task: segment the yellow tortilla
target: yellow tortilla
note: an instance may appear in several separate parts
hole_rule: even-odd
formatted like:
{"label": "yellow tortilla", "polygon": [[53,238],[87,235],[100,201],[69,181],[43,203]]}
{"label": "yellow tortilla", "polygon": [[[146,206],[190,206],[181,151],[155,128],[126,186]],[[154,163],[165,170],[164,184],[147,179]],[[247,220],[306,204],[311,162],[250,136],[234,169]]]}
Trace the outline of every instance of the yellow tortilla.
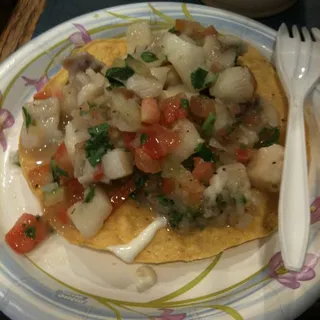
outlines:
{"label": "yellow tortilla", "polygon": [[[161,263],[177,261],[191,261],[213,256],[231,247],[239,245],[245,242],[267,236],[277,228],[277,217],[278,195],[272,195],[260,193],[261,201],[261,207],[253,213],[254,217],[252,223],[244,230],[240,230],[230,227],[217,228],[209,226],[202,230],[197,230],[184,234],[180,234],[175,231],[164,228],[158,231],[149,245],[136,257],[135,262],[150,263]],[[150,211],[139,207],[135,202],[130,200],[123,205],[107,219],[101,231],[91,239],[86,239],[74,228],[69,228],[61,233],[70,243],[95,249],[103,250],[108,246],[128,243],[153,221],[155,214]],[[287,100],[274,68],[255,48],[249,46],[248,52],[239,59],[240,63],[249,67],[257,82],[257,91],[260,96],[270,101],[278,112],[281,134],[281,144],[284,142],[287,113]],[[83,47],[80,51],[87,51],[109,66],[115,57],[123,57],[126,53],[126,41],[122,39],[112,39],[110,40],[96,40]],[[27,179],[27,172],[34,166],[35,158],[31,159],[24,152],[20,152],[22,170]],[[67,82],[67,70],[61,70],[56,76],[52,78],[45,88]],[[41,192],[33,188],[29,180],[29,185],[41,201]]]}

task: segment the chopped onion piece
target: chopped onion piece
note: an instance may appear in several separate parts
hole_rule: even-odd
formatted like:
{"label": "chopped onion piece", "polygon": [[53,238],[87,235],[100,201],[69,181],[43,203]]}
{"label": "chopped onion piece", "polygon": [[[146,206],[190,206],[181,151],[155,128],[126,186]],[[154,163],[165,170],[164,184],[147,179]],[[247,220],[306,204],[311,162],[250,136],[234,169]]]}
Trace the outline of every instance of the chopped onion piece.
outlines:
{"label": "chopped onion piece", "polygon": [[212,137],[209,142],[209,145],[214,148],[225,151],[227,151],[227,149],[220,144],[216,139]]}
{"label": "chopped onion piece", "polygon": [[57,182],[53,182],[55,183],[50,183],[41,187],[41,188],[43,192],[47,192],[49,193],[59,188],[59,186]]}
{"label": "chopped onion piece", "polygon": [[146,77],[136,74],[133,75],[133,76],[129,78],[126,84],[127,89],[134,91],[134,92],[142,98],[157,97],[161,94],[163,88],[163,84],[157,79],[154,77]]}
{"label": "chopped onion piece", "polygon": [[129,25],[126,32],[127,48],[128,53],[133,53],[135,49],[139,46],[144,46],[144,47],[148,46],[151,42],[152,40],[152,34],[151,30],[150,25],[147,21],[143,21],[141,22],[137,22]]}

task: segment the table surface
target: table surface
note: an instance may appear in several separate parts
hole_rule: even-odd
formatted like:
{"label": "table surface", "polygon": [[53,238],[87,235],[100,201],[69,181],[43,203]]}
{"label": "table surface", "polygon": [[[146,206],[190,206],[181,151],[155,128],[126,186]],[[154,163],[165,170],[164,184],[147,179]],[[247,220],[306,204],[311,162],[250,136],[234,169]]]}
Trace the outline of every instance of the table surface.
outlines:
{"label": "table surface", "polygon": [[[46,8],[41,16],[34,34],[36,36],[65,21],[80,15],[93,11],[109,7],[137,2],[146,2],[142,0],[129,1],[127,0],[69,0],[47,0]],[[283,21],[289,26],[295,24],[299,26],[316,27],[320,28],[320,19],[319,15],[320,11],[320,1],[316,0],[298,0],[294,6],[284,12],[274,16],[257,20],[267,25],[272,28],[277,29]],[[320,313],[320,307],[318,303],[296,320],[315,319]],[[185,2],[197,4],[201,4],[201,0],[186,0]],[[9,320],[0,311],[0,319]],[[178,1],[172,0],[174,2],[181,2],[182,0]]]}

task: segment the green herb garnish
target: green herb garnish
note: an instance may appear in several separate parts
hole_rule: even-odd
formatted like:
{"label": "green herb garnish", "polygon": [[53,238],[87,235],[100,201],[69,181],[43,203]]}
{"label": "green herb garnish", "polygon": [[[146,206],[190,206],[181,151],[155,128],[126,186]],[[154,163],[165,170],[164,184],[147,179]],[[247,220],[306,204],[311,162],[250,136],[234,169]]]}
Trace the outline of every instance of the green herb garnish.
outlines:
{"label": "green herb garnish", "polygon": [[173,33],[177,32],[176,31],[175,27],[174,26],[168,30],[168,32]]}
{"label": "green herb garnish", "polygon": [[134,190],[134,192],[130,193],[129,197],[134,200],[136,200],[137,196],[137,194]]}
{"label": "green herb garnish", "polygon": [[247,202],[247,200],[245,196],[243,194],[241,198],[240,197],[240,202],[245,206]]}
{"label": "green herb garnish", "polygon": [[205,81],[208,73],[209,72],[201,68],[199,68],[197,69],[191,73],[191,82],[195,90],[196,89],[201,89],[204,87]]}
{"label": "green herb garnish", "polygon": [[80,111],[80,116],[83,116],[89,114],[89,111],[81,110]]}
{"label": "green herb garnish", "polygon": [[208,73],[207,78],[206,76],[204,87],[207,88],[211,86],[212,84],[216,82],[219,76],[219,73],[210,73],[212,72]]}
{"label": "green herb garnish", "polygon": [[134,73],[134,71],[130,68],[127,66],[122,68],[118,67],[115,67],[108,69],[106,73],[106,77],[109,81],[110,83],[115,80],[118,82],[120,82],[128,80]]}
{"label": "green herb garnish", "polygon": [[221,194],[219,194],[218,196],[217,194],[216,200],[217,208],[220,210],[222,210],[226,208],[227,204],[227,202],[226,202]]}
{"label": "green herb garnish", "polygon": [[36,221],[40,221],[41,217],[40,215],[36,215]]}
{"label": "green herb garnish", "polygon": [[142,52],[140,56],[143,61],[147,63],[153,62],[158,60],[157,56],[154,53],[147,51],[143,52]]}
{"label": "green herb garnish", "polygon": [[32,226],[27,227],[24,231],[24,235],[27,237],[32,239],[33,241],[35,238],[36,232],[36,228]]}
{"label": "green herb garnish", "polygon": [[134,175],[133,179],[134,179],[136,189],[139,189],[143,187],[148,179],[149,179],[149,176],[147,174],[141,173],[142,174],[138,174]]}
{"label": "green herb garnish", "polygon": [[148,135],[146,133],[142,133],[140,137],[140,143],[141,145],[145,144],[148,139]]}
{"label": "green herb garnish", "polygon": [[94,103],[87,102],[88,105],[91,110],[97,107],[98,106]]}
{"label": "green herb garnish", "polygon": [[181,222],[183,218],[183,214],[176,211],[171,211],[173,212],[170,212],[168,219],[169,223],[172,228],[177,228]]}
{"label": "green herb garnish", "polygon": [[158,199],[160,204],[163,206],[173,206],[174,204],[174,200],[171,199],[165,196],[161,195],[157,196],[157,198]]}
{"label": "green herb garnish", "polygon": [[211,135],[211,134],[213,130],[213,126],[216,119],[215,115],[211,112],[210,112],[208,116],[204,122],[202,126],[202,129],[205,135],[207,136]]}
{"label": "green herb garnish", "polygon": [[64,170],[58,166],[56,161],[52,159],[50,163],[51,172],[53,177],[53,181],[58,183],[59,185],[61,176],[68,177],[68,173]]}
{"label": "green herb garnish", "polygon": [[94,167],[100,162],[103,155],[107,153],[108,150],[112,150],[113,146],[110,141],[108,134],[109,125],[106,123],[92,127],[88,128],[88,132],[91,136],[89,140],[86,141],[85,146],[86,155],[88,160],[90,164]]}
{"label": "green herb garnish", "polygon": [[198,144],[194,151],[195,151],[195,155],[201,157],[204,161],[208,162],[212,162],[216,163],[218,159],[218,158],[217,154],[212,151],[209,147],[207,147],[205,143],[201,143],[199,144]]}
{"label": "green herb garnish", "polygon": [[119,81],[110,78],[109,81],[110,85],[107,87],[107,91],[108,89],[109,91],[113,89],[114,88],[124,87],[124,84]]}
{"label": "green herb garnish", "polygon": [[182,98],[181,101],[181,107],[186,110],[189,111],[189,106],[190,108],[189,104],[189,101],[186,99]]}
{"label": "green herb garnish", "polygon": [[268,128],[266,127],[262,129],[259,134],[259,140],[254,146],[255,148],[259,148],[271,146],[272,145],[278,143],[280,135],[280,131],[278,127]]}
{"label": "green herb garnish", "polygon": [[90,203],[88,202],[92,201],[93,198],[95,194],[95,187],[94,185],[90,185],[89,187],[89,191],[87,192],[85,197],[84,199],[84,203]]}
{"label": "green herb garnish", "polygon": [[32,119],[30,114],[25,107],[22,107],[23,112],[25,117],[26,124],[26,128],[27,130],[32,123]]}

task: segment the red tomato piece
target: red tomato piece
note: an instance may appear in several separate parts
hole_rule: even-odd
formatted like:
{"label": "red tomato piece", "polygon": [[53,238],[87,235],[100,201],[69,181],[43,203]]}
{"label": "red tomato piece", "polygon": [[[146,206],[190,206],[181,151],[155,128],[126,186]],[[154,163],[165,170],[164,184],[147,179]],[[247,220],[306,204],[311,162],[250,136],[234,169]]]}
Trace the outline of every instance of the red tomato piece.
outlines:
{"label": "red tomato piece", "polygon": [[174,192],[175,188],[175,184],[174,180],[165,178],[163,178],[162,181],[162,192],[167,195],[172,194]]}
{"label": "red tomato piece", "polygon": [[236,159],[237,161],[246,165],[253,154],[253,150],[248,148],[244,149],[240,148],[236,150]]}
{"label": "red tomato piece", "polygon": [[73,165],[70,158],[65,145],[64,143],[63,143],[59,145],[54,155],[53,154],[53,158],[56,162],[59,167],[68,173],[68,177],[62,177],[63,183],[67,180],[74,177],[74,170]]}
{"label": "red tomato piece", "polygon": [[207,118],[210,113],[216,114],[215,113],[215,109],[214,100],[209,98],[198,96],[192,96],[190,100],[190,109],[191,113],[201,118]]}
{"label": "red tomato piece", "polygon": [[53,179],[50,166],[49,164],[43,164],[45,165],[40,165],[33,169],[28,172],[29,181],[30,181],[33,187],[36,187],[43,186],[52,182],[54,180]]}
{"label": "red tomato piece", "polygon": [[192,175],[200,182],[208,184],[210,179],[212,176],[214,172],[214,164],[211,162],[205,162],[202,158],[196,157],[194,159],[194,170],[192,171]]}
{"label": "red tomato piece", "polygon": [[180,93],[175,96],[165,99],[160,102],[160,111],[161,109],[163,114],[163,118],[162,120],[165,125],[171,125],[177,120],[182,118],[186,118],[188,114],[188,112],[186,109],[182,108],[182,104],[181,99],[187,99],[186,95],[184,93]]}
{"label": "red tomato piece", "polygon": [[114,190],[108,193],[109,198],[114,210],[115,210],[121,206],[133,191],[135,191],[136,188],[135,183],[133,179],[130,179],[129,181],[118,189],[116,190]]}
{"label": "red tomato piece", "polygon": [[56,208],[56,215],[59,222],[64,225],[68,224],[70,221],[69,216],[68,218],[67,210],[68,210],[66,206],[60,205]]}
{"label": "red tomato piece", "polygon": [[45,89],[38,92],[33,96],[34,100],[43,100],[47,99],[51,97],[56,97],[59,99],[63,98],[63,94],[60,88],[56,87],[49,87]]}
{"label": "red tomato piece", "polygon": [[150,124],[158,123],[160,120],[160,112],[157,101],[155,98],[146,98],[142,100],[141,107],[141,119],[143,123]]}
{"label": "red tomato piece", "polygon": [[99,182],[100,181],[104,178],[104,174],[101,162],[96,166],[96,170],[95,170],[93,178],[95,182]]}
{"label": "red tomato piece", "polygon": [[24,254],[29,252],[33,250],[38,244],[45,240],[49,233],[49,227],[47,223],[42,219],[40,219],[33,215],[32,214],[24,213],[18,220],[10,231],[6,234],[5,239],[8,245],[16,252],[20,254]]}
{"label": "red tomato piece", "polygon": [[138,148],[136,149],[135,150],[135,163],[137,167],[137,168],[146,173],[153,173],[160,172],[161,170],[161,161],[156,159],[151,158],[148,153],[147,154],[143,148]]}
{"label": "red tomato piece", "polygon": [[125,147],[126,147],[129,151],[134,152],[134,146],[133,148],[132,143],[136,136],[136,133],[128,132],[123,132],[123,139]]}
{"label": "red tomato piece", "polygon": [[66,186],[67,197],[68,203],[70,206],[79,201],[82,201],[84,198],[84,188],[76,178],[70,179],[72,180],[67,181]]}
{"label": "red tomato piece", "polygon": [[176,133],[175,133],[169,129],[162,126],[158,124],[154,124],[154,125],[143,128],[140,132],[147,134],[147,141],[143,144],[142,148],[146,154],[154,160],[158,160],[166,156],[175,149],[179,142],[179,139]]}

